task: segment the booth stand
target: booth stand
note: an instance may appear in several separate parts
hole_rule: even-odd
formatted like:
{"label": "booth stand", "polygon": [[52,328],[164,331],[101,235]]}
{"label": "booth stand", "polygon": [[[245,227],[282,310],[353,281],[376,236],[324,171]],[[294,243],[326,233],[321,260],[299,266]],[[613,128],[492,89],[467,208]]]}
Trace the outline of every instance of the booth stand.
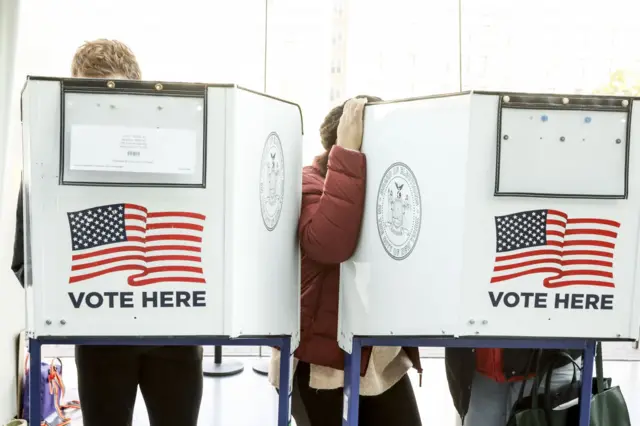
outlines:
{"label": "booth stand", "polygon": [[[299,249],[295,238],[300,207],[302,127],[300,108],[294,104],[231,85],[217,85],[29,77],[22,95],[24,161],[25,279],[31,372],[40,370],[42,344],[128,345],[268,345],[282,348],[281,383],[288,384],[289,392],[280,392],[278,426],[290,424],[291,356],[299,342]],[[30,404],[29,424],[40,425],[40,403],[34,399]],[[30,396],[40,397],[39,375],[31,374]]]}
{"label": "booth stand", "polygon": [[263,358],[263,348],[259,346],[259,360],[255,361],[252,368],[255,373],[264,376],[268,376],[269,366],[270,362],[270,358]]}
{"label": "booth stand", "polygon": [[634,341],[638,328],[638,237],[640,213],[640,150],[630,148],[640,133],[631,98],[476,92],[454,94],[366,105],[363,151],[367,156],[366,200],[359,244],[352,258],[341,266],[338,340],[346,355],[344,425],[357,425],[359,377],[362,346],[433,346],[483,348],[579,349],[583,351],[583,384],[580,403],[581,426],[588,426],[595,341]]}
{"label": "booth stand", "polygon": [[261,358],[253,364],[253,371],[258,374],[261,375],[266,376],[268,375],[269,367],[269,362],[270,362],[268,358]]}
{"label": "booth stand", "polygon": [[207,377],[227,377],[241,373],[244,369],[243,363],[239,361],[223,361],[222,356],[222,346],[215,346],[214,351],[214,362],[210,363],[206,362],[206,358],[203,364],[203,375]]}

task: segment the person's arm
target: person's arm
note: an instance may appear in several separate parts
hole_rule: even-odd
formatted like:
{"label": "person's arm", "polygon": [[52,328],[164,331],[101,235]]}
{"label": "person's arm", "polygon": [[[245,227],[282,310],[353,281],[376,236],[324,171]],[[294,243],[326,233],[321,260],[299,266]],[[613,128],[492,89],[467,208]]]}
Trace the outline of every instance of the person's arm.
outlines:
{"label": "person's arm", "polygon": [[306,173],[303,177],[303,193],[301,215],[299,223],[299,236],[301,248],[307,256],[318,262],[328,264],[342,263],[351,257],[357,246],[363,213],[366,181],[366,160],[364,155],[358,151],[346,149],[335,145],[329,153],[328,169],[323,187],[319,176]]}
{"label": "person's arm", "polygon": [[16,219],[14,243],[13,256],[11,266],[11,268],[21,285],[24,287],[24,228],[23,205],[23,194],[22,183],[21,181],[18,197],[16,212]]}

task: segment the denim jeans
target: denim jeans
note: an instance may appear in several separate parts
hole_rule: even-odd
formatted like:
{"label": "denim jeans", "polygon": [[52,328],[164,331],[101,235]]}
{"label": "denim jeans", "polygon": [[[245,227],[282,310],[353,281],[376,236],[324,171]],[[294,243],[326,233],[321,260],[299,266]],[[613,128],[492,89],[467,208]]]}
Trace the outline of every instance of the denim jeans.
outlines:
{"label": "denim jeans", "polygon": [[[513,406],[517,400],[523,382],[499,383],[488,377],[476,372],[473,381],[469,410],[464,422],[464,426],[505,426]],[[571,383],[575,366],[571,363],[553,371],[550,386],[552,391]],[[531,394],[533,379],[529,379],[525,385],[525,397]],[[539,392],[543,393],[545,380],[542,378]],[[576,370],[576,379],[580,380],[580,371]],[[576,364],[580,365],[581,361],[576,359]]]}

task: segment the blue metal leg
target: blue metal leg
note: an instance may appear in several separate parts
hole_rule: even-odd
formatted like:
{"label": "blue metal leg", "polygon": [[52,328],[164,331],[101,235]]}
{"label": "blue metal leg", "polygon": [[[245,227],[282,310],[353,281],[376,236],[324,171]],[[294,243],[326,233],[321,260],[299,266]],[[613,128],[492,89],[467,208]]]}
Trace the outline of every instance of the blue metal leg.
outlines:
{"label": "blue metal leg", "polygon": [[352,353],[345,355],[344,393],[343,414],[343,426],[358,426],[359,417],[359,390],[360,380],[361,358],[361,343],[359,337],[353,337],[352,349]]}
{"label": "blue metal leg", "polygon": [[41,392],[40,385],[41,343],[36,339],[29,339],[29,381],[28,385],[29,389],[29,402],[28,425],[40,425],[41,421]]}
{"label": "blue metal leg", "polygon": [[291,426],[291,412],[290,407],[292,390],[290,377],[291,373],[291,337],[287,337],[282,339],[280,346],[281,355],[280,362],[279,392],[278,397],[279,401],[278,412],[278,426]]}
{"label": "blue metal leg", "polygon": [[590,422],[590,406],[592,395],[592,386],[593,370],[595,355],[596,341],[587,341],[583,354],[582,384],[580,398],[580,417],[579,426],[589,426]]}

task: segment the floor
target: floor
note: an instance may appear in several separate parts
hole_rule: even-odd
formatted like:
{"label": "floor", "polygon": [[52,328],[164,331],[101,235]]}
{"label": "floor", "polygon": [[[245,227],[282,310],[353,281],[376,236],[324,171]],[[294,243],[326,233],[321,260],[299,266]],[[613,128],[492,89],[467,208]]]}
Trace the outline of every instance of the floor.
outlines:
{"label": "floor", "polygon": [[[260,359],[248,357],[236,358],[245,364],[244,372],[235,376],[224,378],[205,378],[204,394],[199,424],[203,426],[267,426],[276,425],[277,407],[276,394],[265,377],[254,373],[252,366]],[[443,359],[428,358],[423,361],[424,370],[422,387],[418,387],[417,375],[412,375],[420,410],[424,425],[451,426],[456,425],[456,415],[448,393],[444,369]],[[640,405],[631,402],[640,400],[640,362],[605,362],[605,374],[613,379],[614,383],[620,386],[631,411],[631,424],[640,424]],[[77,399],[76,376],[72,358],[64,358],[65,372],[65,382],[68,399]],[[139,394],[134,416],[134,426],[149,426],[144,405]],[[82,426],[80,412],[72,416],[72,426]],[[50,426],[56,426],[58,422],[52,421]]]}

